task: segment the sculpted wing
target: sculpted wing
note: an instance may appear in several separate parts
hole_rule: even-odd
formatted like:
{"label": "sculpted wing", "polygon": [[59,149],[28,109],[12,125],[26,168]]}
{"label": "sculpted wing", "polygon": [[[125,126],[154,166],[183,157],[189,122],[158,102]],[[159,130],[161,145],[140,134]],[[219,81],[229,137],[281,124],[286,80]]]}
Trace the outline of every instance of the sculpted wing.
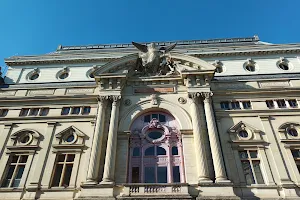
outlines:
{"label": "sculpted wing", "polygon": [[145,45],[134,42],[131,43],[138,49],[144,53],[147,53],[148,51],[148,47]]}
{"label": "sculpted wing", "polygon": [[161,49],[159,50],[164,50],[166,54],[167,53],[170,52],[174,47],[175,49],[175,47],[177,43],[175,43],[168,46],[159,48]]}

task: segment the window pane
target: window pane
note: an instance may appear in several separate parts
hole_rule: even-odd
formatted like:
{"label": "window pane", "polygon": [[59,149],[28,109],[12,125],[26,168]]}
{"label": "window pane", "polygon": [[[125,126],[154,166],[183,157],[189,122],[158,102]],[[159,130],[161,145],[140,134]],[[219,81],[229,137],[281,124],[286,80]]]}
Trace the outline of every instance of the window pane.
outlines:
{"label": "window pane", "polygon": [[20,159],[19,163],[26,163],[28,158],[28,156],[26,155],[22,155]]}
{"label": "window pane", "polygon": [[253,161],[253,166],[256,178],[258,184],[264,184],[264,182],[260,167],[260,162],[258,161]]}
{"label": "window pane", "polygon": [[75,157],[75,155],[73,154],[68,154],[67,158],[67,162],[73,162]]}
{"label": "window pane", "polygon": [[158,183],[167,183],[167,167],[157,167],[157,175]]}
{"label": "window pane", "polygon": [[18,187],[20,183],[24,170],[25,166],[19,166],[17,170],[17,174],[14,181],[13,180],[12,187]]}
{"label": "window pane", "polygon": [[149,148],[145,150],[145,156],[154,156],[154,146],[150,147]]}
{"label": "window pane", "polygon": [[248,157],[247,151],[241,151],[239,152],[240,154],[240,158],[243,159],[249,158]]}
{"label": "window pane", "polygon": [[72,114],[79,114],[80,112],[80,107],[73,107],[72,112]]}
{"label": "window pane", "polygon": [[21,109],[19,116],[27,116],[27,115],[29,111],[29,109],[25,108],[27,109]]}
{"label": "window pane", "polygon": [[40,112],[40,116],[44,116],[48,115],[49,111],[49,108],[42,108]]}
{"label": "window pane", "polygon": [[52,182],[52,187],[58,187],[59,185],[60,180],[62,172],[63,165],[59,164],[57,164],[56,167],[54,175]]}
{"label": "window pane", "polygon": [[70,108],[69,107],[66,107],[62,108],[61,116],[62,115],[68,115],[70,110]]}
{"label": "window pane", "polygon": [[178,155],[178,148],[175,146],[173,146],[172,149],[172,155]]}
{"label": "window pane", "polygon": [[162,133],[157,131],[153,131],[153,132],[148,133],[148,137],[152,139],[156,139],[161,138],[163,134]]}
{"label": "window pane", "polygon": [[65,158],[66,155],[64,154],[60,154],[58,157],[58,162],[64,162]]}
{"label": "window pane", "polygon": [[153,167],[145,167],[144,174],[145,179],[145,183],[155,183],[155,168]]}
{"label": "window pane", "polygon": [[157,147],[157,155],[166,155],[166,150],[165,149],[161,147]]}
{"label": "window pane", "polygon": [[150,122],[150,115],[146,115],[145,117],[144,115],[144,122]]}
{"label": "window pane", "polygon": [[139,167],[132,167],[132,183],[139,183],[140,182],[139,179]]}
{"label": "window pane", "polygon": [[253,158],[257,158],[257,151],[250,151],[250,157]]}
{"label": "window pane", "polygon": [[12,159],[12,163],[17,163],[19,156],[13,156]]}
{"label": "window pane", "polygon": [[37,116],[39,111],[39,108],[33,108],[29,110],[31,111],[30,112],[29,115],[32,116]]}
{"label": "window pane", "polygon": [[299,158],[300,157],[299,154],[299,150],[291,150],[292,154],[294,158]]}
{"label": "window pane", "polygon": [[245,177],[247,185],[249,185],[255,183],[254,180],[251,168],[249,161],[242,161],[243,172],[244,172]]}
{"label": "window pane", "polygon": [[91,109],[90,107],[84,107],[83,110],[83,114],[89,114]]}
{"label": "window pane", "polygon": [[176,183],[180,183],[180,170],[179,166],[173,166],[173,182]]}
{"label": "window pane", "polygon": [[15,167],[14,164],[13,166],[9,166],[9,169],[8,169],[6,177],[2,184],[2,187],[8,187],[12,177]]}
{"label": "window pane", "polygon": [[162,122],[166,122],[166,118],[165,115],[159,114],[159,121]]}
{"label": "window pane", "polygon": [[153,118],[158,119],[158,114],[152,114],[152,120]]}
{"label": "window pane", "polygon": [[140,156],[140,148],[139,147],[135,147],[133,150],[133,156]]}
{"label": "window pane", "polygon": [[73,164],[67,164],[65,168],[65,171],[63,181],[62,186],[66,187],[69,186],[71,176]]}

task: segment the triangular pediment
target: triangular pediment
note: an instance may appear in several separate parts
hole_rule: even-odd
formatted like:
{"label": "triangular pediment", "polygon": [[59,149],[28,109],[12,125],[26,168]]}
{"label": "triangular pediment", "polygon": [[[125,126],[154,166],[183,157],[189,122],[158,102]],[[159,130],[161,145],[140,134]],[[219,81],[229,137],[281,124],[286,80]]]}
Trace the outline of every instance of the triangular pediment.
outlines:
{"label": "triangular pediment", "polygon": [[248,129],[249,130],[253,132],[260,132],[260,130],[242,121],[239,122],[230,128],[228,129],[228,133],[236,133],[242,130]]}
{"label": "triangular pediment", "polygon": [[80,137],[85,137],[86,135],[80,130],[74,126],[69,126],[69,127],[59,132],[60,133],[55,134],[56,138],[61,138],[70,133],[71,130],[73,132]]}

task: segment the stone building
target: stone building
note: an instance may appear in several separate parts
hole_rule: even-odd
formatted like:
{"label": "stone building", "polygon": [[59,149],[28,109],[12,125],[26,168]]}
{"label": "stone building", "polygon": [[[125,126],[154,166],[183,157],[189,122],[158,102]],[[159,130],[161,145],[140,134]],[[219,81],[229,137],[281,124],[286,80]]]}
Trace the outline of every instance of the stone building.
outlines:
{"label": "stone building", "polygon": [[300,169],[300,112],[299,108],[300,92],[300,44],[273,44],[262,42],[255,36],[247,38],[177,41],[176,47],[172,42],[159,42],[145,46],[137,43],[78,46],[59,46],[57,50],[48,54],[35,56],[15,56],[5,59],[8,71],[0,90],[0,199],[7,199],[41,200],[60,199],[224,199],[299,199]]}

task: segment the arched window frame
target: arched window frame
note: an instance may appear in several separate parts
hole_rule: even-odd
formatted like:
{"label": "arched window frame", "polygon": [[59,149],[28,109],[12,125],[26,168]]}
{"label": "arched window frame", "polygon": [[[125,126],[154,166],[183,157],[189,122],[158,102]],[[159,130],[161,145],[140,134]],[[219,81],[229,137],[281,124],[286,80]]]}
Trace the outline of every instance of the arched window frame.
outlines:
{"label": "arched window frame", "polygon": [[[154,182],[158,182],[157,171],[158,167],[167,167],[167,183],[173,183],[173,167],[177,167],[177,171],[179,168],[180,174],[180,183],[185,183],[184,166],[183,153],[181,139],[181,135],[176,127],[169,127],[164,124],[161,124],[157,119],[153,119],[140,130],[135,130],[131,131],[130,142],[130,147],[129,156],[130,154],[129,162],[128,183],[134,183],[132,175],[133,173],[133,168],[135,168],[136,172],[138,167],[139,179],[139,183],[145,183],[145,175],[144,173],[145,167],[155,167],[156,181]],[[163,134],[163,136],[157,139],[152,139],[146,136],[152,131],[161,131]],[[144,155],[147,148],[154,146],[154,156],[146,156]],[[166,155],[157,155],[157,150],[159,147],[164,148],[166,152]],[[133,157],[134,148],[138,147],[140,148],[140,156]],[[175,146],[178,148],[178,155],[172,155],[172,147]],[[158,164],[154,164],[148,159],[158,160]],[[143,114],[145,115],[138,117],[142,119],[147,114]],[[173,162],[170,161],[172,158]],[[139,120],[138,118],[135,120]],[[147,162],[144,161],[147,160]]]}

